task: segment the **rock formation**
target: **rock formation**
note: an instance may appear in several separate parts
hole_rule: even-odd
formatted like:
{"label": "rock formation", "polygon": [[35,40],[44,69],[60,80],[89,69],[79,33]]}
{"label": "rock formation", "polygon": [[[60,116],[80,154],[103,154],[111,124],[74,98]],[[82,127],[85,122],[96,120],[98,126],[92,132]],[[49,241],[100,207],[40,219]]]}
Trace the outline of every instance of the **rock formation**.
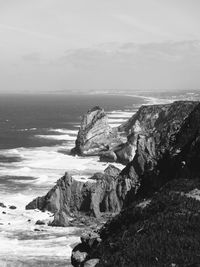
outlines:
{"label": "rock formation", "polygon": [[138,190],[144,193],[145,189],[149,192],[154,191],[168,180],[169,180],[169,175],[172,177],[171,171],[178,167],[173,166],[169,159],[172,155],[177,153],[180,148],[176,148],[178,143],[175,144],[176,137],[182,130],[187,122],[187,118],[197,106],[197,102],[180,101],[169,105],[159,105],[142,107],[136,115],[134,121],[132,118],[132,133],[129,137],[130,142],[135,143],[137,148],[134,158],[121,172],[113,166],[106,169],[104,173],[96,173],[86,183],[73,179],[67,172],[65,176],[58,180],[57,184],[48,192],[46,196],[40,197],[34,200],[25,207],[31,209],[37,208],[41,210],[47,210],[55,213],[52,225],[58,225],[65,226],[69,224],[68,220],[70,216],[74,216],[81,213],[98,218],[104,213],[118,213],[125,206],[134,199]]}
{"label": "rock formation", "polygon": [[[133,195],[133,197],[142,183],[142,191],[146,188],[147,192],[154,191],[167,181],[174,171],[170,159],[174,153],[174,149],[177,145],[177,137],[182,130],[188,118],[188,116],[191,117],[195,108],[199,106],[198,102],[180,101],[168,105],[164,105],[161,112],[157,113],[154,111],[157,109],[161,110],[160,105],[149,107],[149,114],[146,109],[145,113],[148,114],[146,122],[147,126],[141,126],[142,131],[137,131],[137,149],[133,160],[122,170],[117,187],[119,191],[124,193],[118,196],[122,202],[127,198],[127,194],[131,188]],[[150,109],[153,109],[153,119],[150,118]],[[135,137],[130,136],[128,140],[134,139]]]}
{"label": "rock formation", "polygon": [[101,214],[101,212],[110,212],[112,213],[119,212],[121,208],[119,204],[118,199],[116,195],[116,178],[119,174],[121,170],[111,165],[105,169],[104,173],[97,173],[92,176],[87,182],[78,181],[74,179],[67,173],[60,179],[58,180],[56,184],[45,196],[36,198],[26,206],[26,209],[38,209],[43,211],[47,210],[54,213],[54,220],[51,225],[56,226],[65,226],[69,225],[69,218],[72,217],[77,216],[81,213],[98,218]]}
{"label": "rock formation", "polygon": [[101,151],[105,151],[119,143],[121,141],[118,135],[117,131],[113,130],[109,125],[107,116],[104,110],[97,106],[88,111],[82,118],[81,124],[76,141],[76,146],[71,150],[72,154],[77,155],[98,155]]}
{"label": "rock formation", "polygon": [[[87,259],[99,259],[98,266],[173,266],[189,266],[189,264],[200,263],[199,259],[197,256],[199,252],[200,236],[199,230],[196,228],[200,221],[200,216],[198,211],[200,207],[199,196],[196,192],[200,192],[200,155],[200,105],[196,102],[176,102],[170,105],[166,105],[155,122],[149,124],[151,127],[139,133],[137,137],[137,149],[133,160],[125,167],[117,178],[117,182],[116,193],[120,204],[123,208],[122,211],[103,227],[99,233],[102,240],[98,246],[92,246],[87,253]],[[192,200],[188,197],[192,197],[198,200]]]}
{"label": "rock formation", "polygon": [[[127,142],[122,144],[117,145],[108,151],[101,153],[100,159],[103,161],[115,162],[116,161],[125,164],[127,164],[133,160],[137,148],[138,136],[154,135],[156,131],[158,132],[160,131],[158,138],[166,139],[161,132],[161,128],[169,126],[170,127],[168,119],[173,123],[174,131],[176,130],[175,127],[179,127],[180,125],[197,103],[198,102],[180,101],[171,104],[161,105],[153,105],[141,106],[137,112],[127,121],[117,128],[119,132],[125,132],[127,135]],[[165,132],[169,130],[166,128]]]}

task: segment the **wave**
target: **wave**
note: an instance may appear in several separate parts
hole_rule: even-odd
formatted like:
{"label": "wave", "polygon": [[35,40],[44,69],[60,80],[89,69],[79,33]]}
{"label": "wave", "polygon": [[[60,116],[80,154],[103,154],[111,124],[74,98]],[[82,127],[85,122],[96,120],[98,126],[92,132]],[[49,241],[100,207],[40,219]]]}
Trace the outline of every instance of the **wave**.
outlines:
{"label": "wave", "polygon": [[61,129],[56,129],[50,128],[49,131],[51,132],[55,132],[63,134],[76,135],[77,135],[78,131],[76,130]]}
{"label": "wave", "polygon": [[70,140],[69,141],[77,139],[76,138],[76,136],[72,136],[67,134],[62,134],[64,135],[35,135],[36,138],[50,139],[53,140],[66,141]]}
{"label": "wave", "polygon": [[119,118],[115,119],[111,118],[111,120],[109,117],[108,122],[111,123],[121,123],[127,120],[128,119]]}

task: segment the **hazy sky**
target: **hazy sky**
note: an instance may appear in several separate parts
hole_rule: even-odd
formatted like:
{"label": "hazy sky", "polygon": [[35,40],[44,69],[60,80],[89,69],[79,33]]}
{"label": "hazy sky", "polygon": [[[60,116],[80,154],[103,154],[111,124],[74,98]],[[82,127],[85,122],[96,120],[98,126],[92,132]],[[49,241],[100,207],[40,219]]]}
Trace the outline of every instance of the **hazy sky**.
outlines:
{"label": "hazy sky", "polygon": [[191,88],[200,89],[200,0],[194,0],[0,0],[0,92],[39,92],[81,90],[91,90],[128,89],[132,90],[183,89]]}

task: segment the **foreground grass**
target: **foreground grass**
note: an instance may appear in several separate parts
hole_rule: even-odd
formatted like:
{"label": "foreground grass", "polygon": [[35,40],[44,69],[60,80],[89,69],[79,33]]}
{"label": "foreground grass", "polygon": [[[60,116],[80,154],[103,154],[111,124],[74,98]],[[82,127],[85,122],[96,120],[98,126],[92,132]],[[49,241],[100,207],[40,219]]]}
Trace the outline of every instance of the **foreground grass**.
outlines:
{"label": "foreground grass", "polygon": [[97,257],[101,258],[101,266],[139,266],[143,267],[154,266],[169,266],[173,267],[178,266],[182,267],[187,266],[200,266],[200,201],[189,197],[185,194],[195,189],[200,189],[200,185],[198,181],[180,180],[171,182],[167,185],[159,192],[154,195],[149,205],[143,208],[140,207],[135,203],[112,220],[105,225],[101,232],[101,236],[103,241],[99,247],[92,252],[92,257]]}

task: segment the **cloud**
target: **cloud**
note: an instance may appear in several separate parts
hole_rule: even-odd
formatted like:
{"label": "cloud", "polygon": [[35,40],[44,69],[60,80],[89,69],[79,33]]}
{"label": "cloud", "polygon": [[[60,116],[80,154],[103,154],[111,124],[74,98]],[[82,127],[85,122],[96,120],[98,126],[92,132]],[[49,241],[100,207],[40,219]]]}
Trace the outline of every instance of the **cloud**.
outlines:
{"label": "cloud", "polygon": [[70,65],[74,68],[89,70],[102,69],[107,69],[111,68],[114,69],[118,68],[119,69],[124,67],[129,68],[134,66],[138,67],[144,64],[145,65],[154,68],[156,63],[160,63],[169,65],[172,64],[176,64],[177,67],[184,62],[193,63],[200,61],[200,41],[186,41],[184,42],[172,42],[154,43],[144,44],[128,43],[111,45],[111,44],[94,47],[90,48],[76,49],[67,50],[65,54],[57,60],[57,63],[64,65]]}

